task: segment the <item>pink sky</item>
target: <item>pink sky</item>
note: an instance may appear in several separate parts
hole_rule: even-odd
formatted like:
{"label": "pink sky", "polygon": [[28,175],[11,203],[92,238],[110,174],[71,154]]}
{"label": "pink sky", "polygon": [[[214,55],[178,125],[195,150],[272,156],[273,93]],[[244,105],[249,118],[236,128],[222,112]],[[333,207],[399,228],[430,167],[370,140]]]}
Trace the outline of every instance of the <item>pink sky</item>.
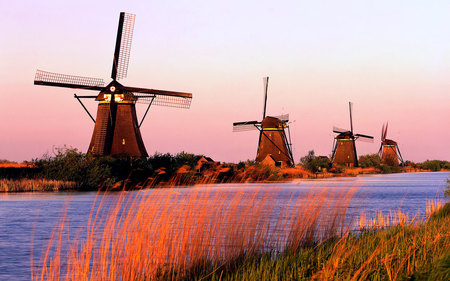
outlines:
{"label": "pink sky", "polygon": [[[347,101],[354,102],[354,132],[375,136],[374,144],[358,142],[357,149],[359,155],[378,152],[382,122],[389,121],[388,137],[398,141],[404,159],[418,162],[430,159],[450,160],[450,38],[446,29],[450,24],[450,3],[443,1],[428,3],[421,1],[378,1],[368,4],[363,1],[285,1],[228,1],[218,5],[207,1],[179,1],[175,4],[164,1],[144,1],[54,1],[0,1],[2,35],[0,50],[0,81],[2,101],[0,105],[0,158],[16,161],[30,160],[65,144],[86,152],[94,125],[72,95],[94,93],[60,88],[33,86],[33,80],[36,69],[75,75],[103,78],[109,83],[119,12],[123,11],[137,14],[127,79],[122,80],[125,85],[177,91],[193,92],[192,109],[186,110],[152,106],[141,130],[148,152],[176,153],[182,151],[207,155],[218,161],[234,162],[255,158],[258,135],[257,131],[232,133],[232,122],[262,119],[263,94],[262,77],[269,76],[268,115],[290,114],[294,158],[296,162],[312,148],[320,155],[330,155],[333,141],[332,126],[349,128]],[[88,106],[95,116],[96,104],[92,101]],[[138,117],[142,116],[145,107],[138,107]]]}

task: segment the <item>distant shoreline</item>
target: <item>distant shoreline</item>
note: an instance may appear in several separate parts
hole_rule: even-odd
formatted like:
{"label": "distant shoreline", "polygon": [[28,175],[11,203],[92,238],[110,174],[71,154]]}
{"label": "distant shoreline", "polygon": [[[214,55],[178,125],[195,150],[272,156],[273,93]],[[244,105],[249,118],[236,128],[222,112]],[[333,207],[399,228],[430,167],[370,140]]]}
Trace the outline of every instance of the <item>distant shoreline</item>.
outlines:
{"label": "distant shoreline", "polygon": [[52,180],[41,178],[32,178],[0,179],[0,193],[42,192],[81,192],[85,191],[89,192],[102,190],[107,191],[135,190],[156,188],[187,187],[205,184],[231,184],[260,183],[279,183],[302,179],[310,180],[360,176],[371,175],[381,175],[401,173],[445,172],[450,172],[447,168],[439,171],[434,171],[423,169],[405,168],[401,168],[400,172],[387,173],[383,173],[379,170],[372,168],[346,168],[340,173],[323,172],[317,173],[310,173],[299,166],[294,168],[270,168],[278,174],[282,174],[281,178],[273,179],[269,177],[254,178],[248,177],[232,177],[226,180],[218,180],[218,174],[213,174],[202,177],[195,177],[185,172],[176,173],[173,177],[166,181],[162,181],[151,177],[144,182],[138,183],[134,183],[128,180],[120,181],[109,187],[99,187],[96,189],[80,190],[76,182],[70,181]]}

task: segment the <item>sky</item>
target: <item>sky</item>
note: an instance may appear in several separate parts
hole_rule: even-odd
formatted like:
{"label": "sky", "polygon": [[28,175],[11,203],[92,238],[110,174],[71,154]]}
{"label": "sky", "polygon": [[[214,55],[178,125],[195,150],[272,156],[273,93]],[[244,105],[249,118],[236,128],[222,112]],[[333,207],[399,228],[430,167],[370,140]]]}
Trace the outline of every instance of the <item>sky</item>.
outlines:
{"label": "sky", "polygon": [[[2,35],[0,41],[0,158],[15,161],[29,161],[64,145],[87,151],[94,125],[72,94],[93,94],[89,91],[32,85],[36,69],[66,74],[102,78],[109,83],[119,15],[121,11],[136,14],[133,40],[127,78],[120,81],[123,85],[194,93],[191,108],[185,109],[152,106],[140,131],[149,154],[186,152],[207,155],[217,161],[236,162],[255,158],[259,132],[232,132],[232,122],[261,120],[263,112],[263,77],[269,76],[267,114],[272,115],[289,114],[294,157],[296,162],[311,149],[318,155],[330,155],[334,137],[333,126],[349,129],[348,101],[353,101],[353,132],[374,136],[374,143],[357,142],[358,155],[378,152],[382,123],[389,122],[388,137],[397,141],[404,159],[417,162],[433,159],[450,160],[450,35],[450,1],[444,1],[263,1],[114,1],[0,0],[0,30]],[[97,104],[93,101],[85,101],[89,109],[95,117]],[[147,108],[142,105],[137,107],[139,120]]]}

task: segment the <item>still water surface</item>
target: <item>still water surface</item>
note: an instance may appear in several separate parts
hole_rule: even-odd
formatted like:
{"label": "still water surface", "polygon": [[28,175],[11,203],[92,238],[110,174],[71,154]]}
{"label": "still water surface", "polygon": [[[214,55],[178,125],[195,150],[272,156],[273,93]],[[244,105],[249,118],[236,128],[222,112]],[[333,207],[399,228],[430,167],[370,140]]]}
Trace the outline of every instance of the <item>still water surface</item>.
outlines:
{"label": "still water surface", "polygon": [[[339,178],[312,180],[299,180],[283,183],[253,184],[230,184],[195,186],[196,187],[167,189],[163,192],[175,192],[181,196],[204,190],[216,194],[227,196],[236,192],[251,193],[258,191],[258,196],[263,197],[273,205],[282,207],[291,203],[292,198],[302,198],[312,190],[319,191],[325,189],[337,192],[345,192],[350,188],[354,187],[358,190],[354,197],[351,209],[357,212],[364,210],[369,216],[378,211],[386,212],[399,210],[412,215],[419,213],[425,214],[426,201],[434,199],[442,199],[446,181],[450,176],[449,172],[437,172],[433,173],[418,173],[363,176],[347,178]],[[72,233],[80,233],[86,225],[93,205],[97,195],[97,203],[102,200],[109,202],[113,202],[118,198],[118,194],[108,194],[92,192],[80,193],[32,193],[0,194],[0,280],[30,280],[30,262],[32,249],[35,262],[39,261],[42,247],[48,240],[53,229],[65,210],[67,218],[70,222],[69,229]],[[151,194],[152,190],[131,192],[126,196],[132,196],[140,192]]]}

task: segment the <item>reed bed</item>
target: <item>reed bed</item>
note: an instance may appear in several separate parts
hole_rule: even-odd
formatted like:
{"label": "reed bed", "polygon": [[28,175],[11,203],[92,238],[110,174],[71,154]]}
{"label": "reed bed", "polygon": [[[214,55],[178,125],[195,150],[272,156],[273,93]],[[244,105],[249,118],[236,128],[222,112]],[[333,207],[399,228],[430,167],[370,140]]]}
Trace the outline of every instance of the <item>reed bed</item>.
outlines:
{"label": "reed bed", "polygon": [[289,205],[280,209],[273,201],[257,192],[247,193],[238,192],[220,193],[199,190],[188,195],[166,190],[156,189],[138,192],[136,196],[118,195],[118,201],[113,205],[100,203],[100,207],[92,210],[85,237],[72,239],[64,229],[68,223],[68,218],[62,219],[52,236],[39,265],[40,270],[32,274],[32,280],[190,280],[197,276],[214,276],[215,272],[232,269],[249,257],[269,253],[275,255],[288,249],[292,250],[308,245],[313,245],[340,234],[348,232],[350,224],[346,219],[347,209],[354,193],[353,188],[342,195],[326,190],[312,192],[300,199],[291,198]]}
{"label": "reed bed", "polygon": [[[348,212],[356,190],[352,188],[340,194],[331,190],[310,191],[307,195],[300,197],[292,196],[285,206],[279,207],[274,199],[257,192],[224,191],[216,192],[199,189],[194,192],[185,193],[181,190],[156,189],[141,191],[132,196],[125,192],[116,195],[117,199],[114,204],[101,201],[91,212],[85,235],[71,237],[67,228],[70,219],[63,217],[55,229],[38,265],[38,270],[32,270],[32,280],[296,280],[300,279],[321,280],[396,280],[401,276],[412,274],[424,265],[434,263],[450,251],[450,219],[448,215],[435,217],[442,205],[429,203],[434,212],[421,221],[417,216],[410,218],[401,212],[391,213],[388,217],[378,214],[374,223],[365,225],[357,235],[351,231],[362,222],[355,221],[356,214]],[[384,230],[375,230],[382,226],[391,226]]]}
{"label": "reed bed", "polygon": [[77,186],[75,182],[41,179],[0,179],[0,192],[34,192],[53,191],[57,191],[76,190]]}

